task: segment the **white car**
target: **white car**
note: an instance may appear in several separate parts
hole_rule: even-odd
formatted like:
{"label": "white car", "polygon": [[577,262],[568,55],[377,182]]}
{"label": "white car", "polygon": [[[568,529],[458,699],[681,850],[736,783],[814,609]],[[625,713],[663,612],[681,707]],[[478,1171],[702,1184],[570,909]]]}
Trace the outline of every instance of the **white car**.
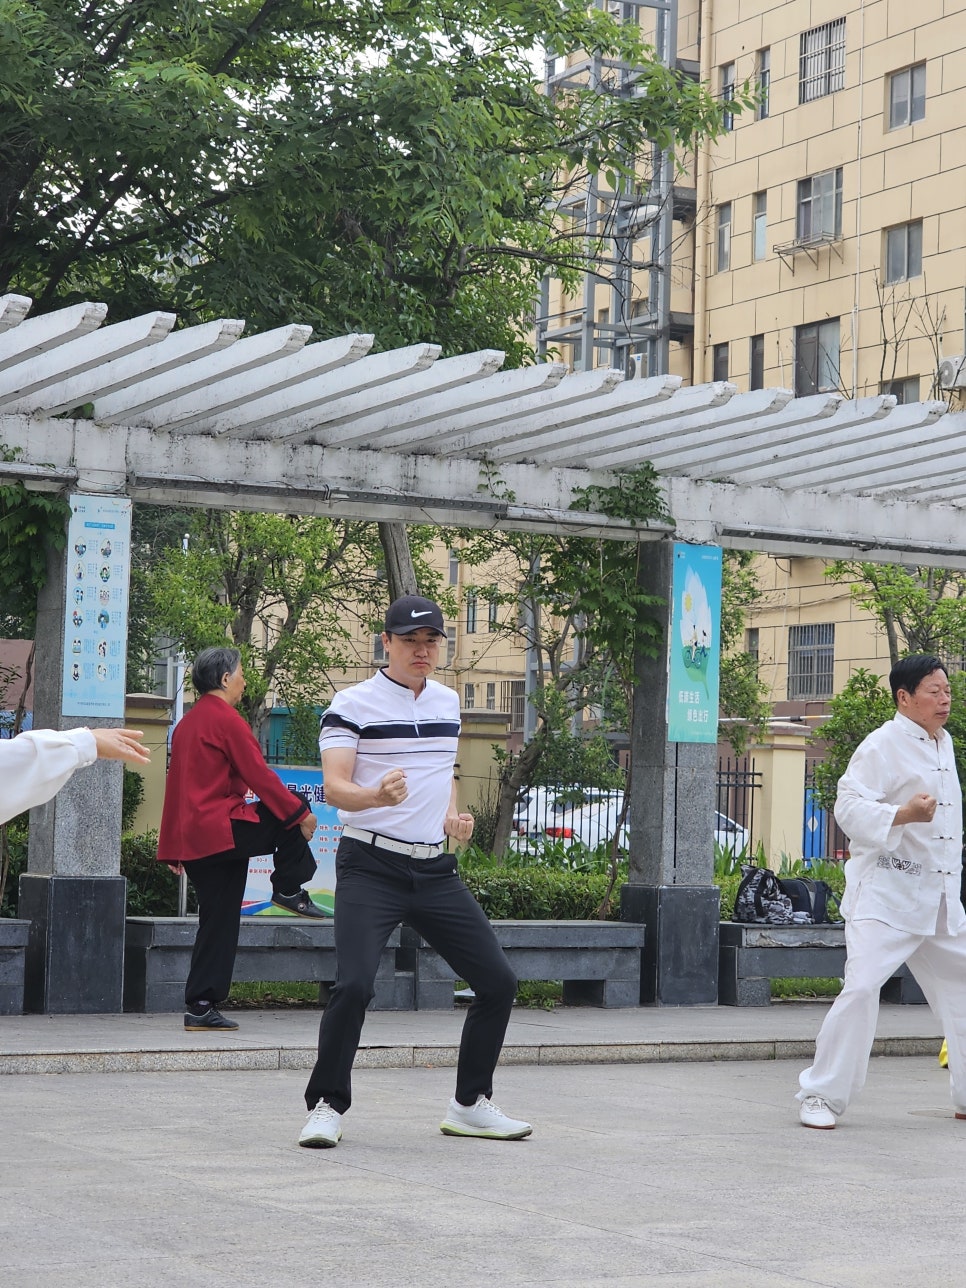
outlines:
{"label": "white car", "polygon": [[[525,844],[560,841],[566,846],[579,842],[592,849],[612,839],[623,804],[623,792],[600,789],[585,789],[585,803],[578,807],[560,800],[559,789],[531,788],[521,799],[514,817],[512,844],[519,849]],[[737,854],[747,848],[749,836],[745,828],[719,811],[714,812],[714,840],[719,847]],[[621,848],[628,848],[626,819],[620,835]]]}

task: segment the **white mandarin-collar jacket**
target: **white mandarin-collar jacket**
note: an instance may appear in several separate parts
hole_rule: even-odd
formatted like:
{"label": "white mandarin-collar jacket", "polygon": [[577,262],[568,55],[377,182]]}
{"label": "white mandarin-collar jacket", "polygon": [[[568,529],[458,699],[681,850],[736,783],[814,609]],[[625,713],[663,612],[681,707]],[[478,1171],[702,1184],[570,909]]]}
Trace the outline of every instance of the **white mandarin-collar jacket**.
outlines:
{"label": "white mandarin-collar jacket", "polygon": [[[960,900],[960,875],[962,863],[962,799],[950,735],[941,729],[934,740],[917,724],[897,712],[894,718],[866,737],[854,753],[839,783],[834,815],[850,841],[850,858],[845,867],[846,891],[841,910],[849,920],[876,919],[911,934],[935,934],[942,895],[946,896],[946,929],[955,934],[966,932],[966,920]],[[933,820],[893,827],[895,812],[915,794],[926,792],[938,801]]]}

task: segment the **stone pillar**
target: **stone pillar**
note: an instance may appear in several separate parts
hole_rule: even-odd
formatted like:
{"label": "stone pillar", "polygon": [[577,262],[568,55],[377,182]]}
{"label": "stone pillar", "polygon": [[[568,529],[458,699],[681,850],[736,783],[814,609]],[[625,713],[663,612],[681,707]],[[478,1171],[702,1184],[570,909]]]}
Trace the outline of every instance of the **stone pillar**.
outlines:
{"label": "stone pillar", "polygon": [[[630,849],[628,882],[622,889],[622,916],[627,920],[644,922],[647,928],[642,968],[641,1003],[662,1005],[717,1005],[719,892],[713,881],[713,823],[716,799],[716,745],[667,742],[667,660],[663,647],[658,658],[638,658],[631,734]],[[665,639],[670,622],[673,546],[671,541],[641,545],[641,582],[645,589],[666,599],[664,614]]]}
{"label": "stone pillar", "polygon": [[[51,801],[31,811],[27,871],[20,878],[19,916],[31,922],[25,967],[25,1010],[46,1013],[109,1013],[122,1011],[126,881],[119,875],[122,764],[100,761],[76,773]],[[120,720],[63,717],[61,713],[67,556],[52,551],[48,557],[47,583],[38,601],[34,693],[34,728],[65,728],[118,725]]]}

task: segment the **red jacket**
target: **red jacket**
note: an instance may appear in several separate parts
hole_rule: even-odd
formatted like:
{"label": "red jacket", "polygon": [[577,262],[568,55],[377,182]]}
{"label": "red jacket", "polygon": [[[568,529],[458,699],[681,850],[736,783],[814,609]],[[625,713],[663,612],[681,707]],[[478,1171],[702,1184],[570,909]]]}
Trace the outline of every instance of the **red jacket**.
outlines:
{"label": "red jacket", "polygon": [[286,827],[293,826],[309,812],[305,804],[285,788],[278,777],[267,765],[257,741],[243,717],[231,706],[215,694],[205,694],[190,708],[174,729],[158,844],[158,859],[172,863],[191,860],[233,849],[232,819],[259,821],[254,804],[244,801],[249,788]]}

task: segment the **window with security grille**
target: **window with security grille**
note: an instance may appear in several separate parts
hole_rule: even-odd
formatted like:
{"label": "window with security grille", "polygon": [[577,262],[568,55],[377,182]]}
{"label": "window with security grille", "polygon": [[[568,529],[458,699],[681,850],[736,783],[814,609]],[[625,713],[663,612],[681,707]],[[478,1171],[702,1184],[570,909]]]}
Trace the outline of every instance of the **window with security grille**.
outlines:
{"label": "window with security grille", "polygon": [[386,663],[387,657],[381,634],[376,632],[373,637],[373,660],[375,664],[382,665]]}
{"label": "window with security grille", "polygon": [[796,234],[798,242],[806,243],[825,238],[839,238],[842,233],[843,170],[839,167],[800,180],[798,184]]}
{"label": "window with security grille", "polygon": [[500,709],[510,716],[510,732],[523,732],[526,707],[525,681],[501,681],[501,702]]}
{"label": "window with security grille", "polygon": [[446,655],[445,666],[452,667],[456,652],[457,642],[455,626],[450,626],[446,628]]}
{"label": "window with security grille", "polygon": [[466,630],[467,634],[471,634],[476,633],[477,629],[478,605],[478,598],[476,592],[471,592],[467,595],[466,604]]}
{"label": "window with security grille", "polygon": [[799,102],[804,104],[843,88],[845,81],[845,19],[841,18],[802,33],[800,37]]}
{"label": "window with security grille", "polygon": [[496,710],[496,687],[495,682],[487,682],[485,686],[485,709],[491,711]]}
{"label": "window with security grille", "polygon": [[885,235],[885,261],[886,265],[885,280],[888,285],[922,275],[922,221],[918,220],[887,229]]}
{"label": "window with security grille", "polygon": [[889,78],[889,130],[900,128],[924,119],[926,96],[926,64],[923,62],[891,74]]}
{"label": "window with security grille", "polygon": [[729,346],[728,342],[713,345],[713,380],[718,381],[727,381],[729,374]]}
{"label": "window with security grille", "polygon": [[475,692],[476,686],[472,683],[464,683],[464,695],[463,708],[466,710],[471,710],[475,708]]}
{"label": "window with security grille", "polygon": [[834,623],[789,626],[788,653],[788,681],[787,694],[788,700],[820,700],[829,698],[833,695]]}

